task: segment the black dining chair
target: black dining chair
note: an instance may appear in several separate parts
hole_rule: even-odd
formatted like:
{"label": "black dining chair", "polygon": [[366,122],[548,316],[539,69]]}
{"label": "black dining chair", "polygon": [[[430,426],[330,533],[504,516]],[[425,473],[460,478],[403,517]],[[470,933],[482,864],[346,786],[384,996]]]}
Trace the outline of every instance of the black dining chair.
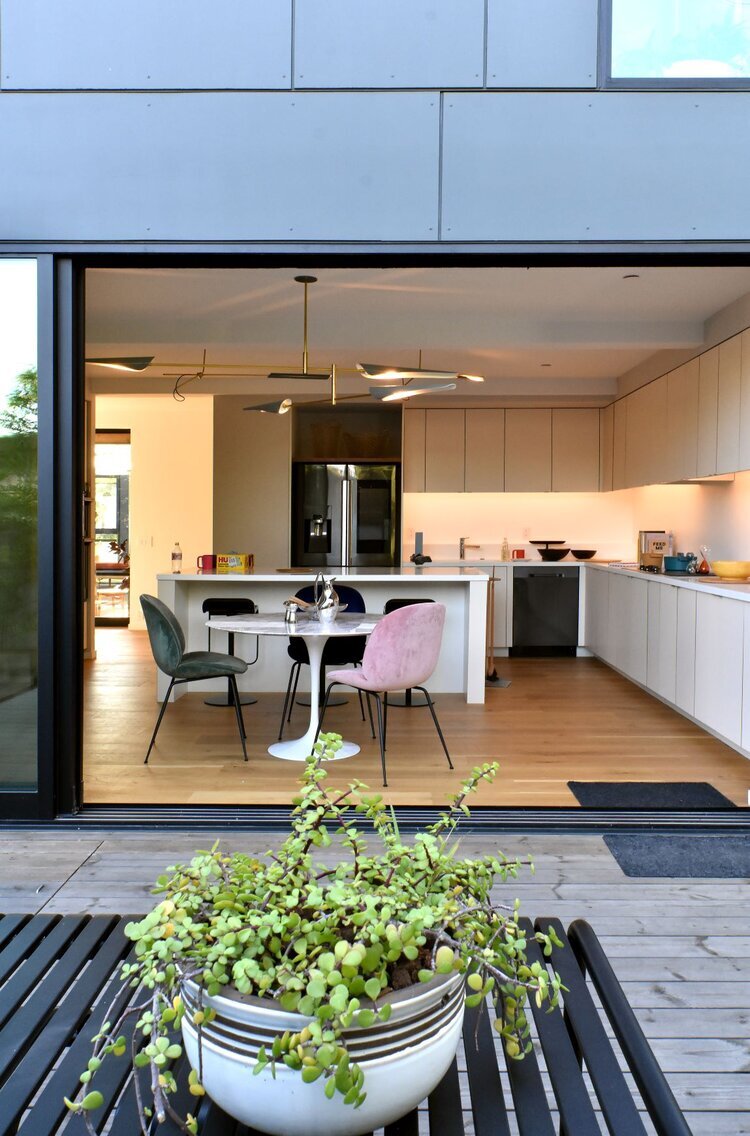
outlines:
{"label": "black dining chair", "polygon": [[[333,637],[328,640],[324,648],[321,666],[320,686],[321,700],[325,689],[325,673],[328,666],[360,665],[366,644],[366,636],[349,636],[339,638]],[[290,721],[298,684],[301,667],[309,664],[309,655],[303,638],[291,636],[287,650],[292,662],[281,718],[278,740],[282,740],[285,723]],[[347,613],[365,613],[366,609],[363,595],[355,588],[345,585],[337,585],[335,589],[341,605],[346,604]],[[315,598],[314,586],[306,586],[297,591],[296,596],[307,603],[313,602]],[[372,737],[375,737],[373,717],[368,695],[367,701]],[[366,721],[362,693],[358,692],[362,720]]]}
{"label": "black dining chair", "polygon": [[140,598],[154,660],[161,671],[170,677],[169,687],[161,707],[144,762],[148,763],[150,754],[153,747],[174,686],[186,682],[226,677],[230,684],[244,758],[247,762],[246,734],[235,676],[245,673],[248,665],[245,661],[232,655],[209,651],[185,651],[185,637],[180,624],[172,611],[159,598],[143,593]]}
{"label": "black dining chair", "polygon": [[[245,597],[224,597],[207,597],[202,604],[202,611],[207,614],[210,618],[223,616],[228,617],[257,613],[258,609],[253,600]],[[225,707],[233,705],[231,683],[228,682],[226,695],[216,695],[203,699],[206,705]],[[257,704],[257,699],[250,695],[242,693],[239,698],[242,706]],[[234,655],[234,631],[227,631],[227,642],[228,654]],[[247,661],[249,666],[258,662],[259,652],[259,640],[256,635],[256,644],[255,657]],[[211,628],[208,627],[208,650],[211,651]]]}

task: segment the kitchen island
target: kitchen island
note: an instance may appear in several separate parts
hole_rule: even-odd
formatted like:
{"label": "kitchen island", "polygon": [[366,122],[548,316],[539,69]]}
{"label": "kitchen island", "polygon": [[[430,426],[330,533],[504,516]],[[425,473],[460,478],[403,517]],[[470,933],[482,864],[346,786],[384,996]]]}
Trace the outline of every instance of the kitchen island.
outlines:
{"label": "kitchen island", "polygon": [[[428,598],[446,605],[446,620],[441,651],[435,672],[428,684],[431,693],[464,693],[469,704],[485,702],[485,637],[488,572],[475,567],[426,567],[372,568],[348,569],[334,576],[338,582],[357,588],[363,595],[367,612],[382,612],[386,600],[393,598]],[[207,649],[207,615],[201,610],[204,599],[222,596],[252,599],[260,612],[280,612],[284,601],[315,580],[315,572],[260,570],[248,575],[166,574],[157,576],[158,597],[174,611],[184,630],[187,650]],[[261,639],[259,659],[238,681],[241,691],[284,692],[287,684],[290,663],[284,639]],[[177,698],[186,690],[224,690],[225,680],[182,685],[175,690]],[[255,654],[255,641],[244,644],[239,636],[235,642],[235,653],[250,660]],[[165,676],[158,671],[157,696],[163,700],[169,683]],[[212,636],[213,650],[226,650],[226,637]]]}

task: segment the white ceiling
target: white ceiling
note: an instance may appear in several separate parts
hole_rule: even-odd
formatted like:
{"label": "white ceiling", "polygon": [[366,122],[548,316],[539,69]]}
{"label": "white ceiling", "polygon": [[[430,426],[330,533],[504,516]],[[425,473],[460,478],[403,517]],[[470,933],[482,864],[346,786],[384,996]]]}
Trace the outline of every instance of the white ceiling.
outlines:
{"label": "white ceiling", "polygon": [[[601,397],[616,393],[616,378],[656,352],[667,349],[697,350],[704,341],[705,321],[750,290],[750,268],[581,267],[567,268],[235,269],[95,269],[86,273],[86,356],[155,355],[154,365],[138,376],[89,367],[96,391],[170,390],[174,381],[163,377],[164,371],[197,369],[206,348],[208,362],[250,364],[250,374],[264,375],[265,369],[297,369],[301,366],[303,291],[293,278],[302,271],[319,277],[309,294],[309,367],[326,368],[333,362],[351,373],[356,361],[415,365],[421,347],[424,366],[485,374],[485,386],[462,384],[454,395],[483,396],[556,394]],[[241,376],[201,381],[202,391],[281,393],[278,382]],[[364,379],[343,376],[342,393],[363,390]],[[299,384],[296,393],[316,398],[310,384]]]}

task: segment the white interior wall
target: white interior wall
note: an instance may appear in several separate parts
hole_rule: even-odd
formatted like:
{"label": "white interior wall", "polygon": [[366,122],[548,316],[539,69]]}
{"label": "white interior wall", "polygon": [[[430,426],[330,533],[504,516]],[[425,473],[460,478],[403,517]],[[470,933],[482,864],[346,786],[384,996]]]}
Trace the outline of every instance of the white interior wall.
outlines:
{"label": "white interior wall", "polygon": [[131,628],[144,628],[138,597],[144,592],[156,594],[156,574],[171,571],[171,549],[178,540],[183,553],[183,569],[193,571],[197,555],[211,551],[213,543],[213,396],[192,395],[181,404],[169,396],[155,394],[135,396],[96,396],[95,411],[97,429],[131,430],[130,524],[131,578]]}

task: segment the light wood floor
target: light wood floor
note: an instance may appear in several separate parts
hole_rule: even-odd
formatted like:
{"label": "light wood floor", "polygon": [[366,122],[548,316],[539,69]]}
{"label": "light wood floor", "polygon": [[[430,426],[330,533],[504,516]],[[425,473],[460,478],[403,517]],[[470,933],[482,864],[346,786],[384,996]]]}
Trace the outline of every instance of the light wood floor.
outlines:
{"label": "light wood floor", "polygon": [[[408,805],[441,804],[476,763],[496,759],[502,768],[493,786],[482,789],[474,803],[503,806],[576,806],[568,780],[707,781],[739,805],[747,804],[750,768],[746,759],[594,659],[497,660],[498,673],[512,681],[508,688],[488,687],[485,706],[467,706],[462,695],[440,695],[435,705],[457,772],[448,769],[427,709],[393,709],[389,714],[388,801]],[[88,804],[287,804],[295,790],[299,766],[269,757],[265,747],[277,737],[282,695],[260,694],[257,705],[245,709],[249,762],[243,763],[233,710],[206,706],[200,694],[187,694],[168,708],[148,767],[142,763],[156,718],[155,671],[145,632],[111,628],[97,630],[97,661],[86,664],[84,798]],[[380,788],[379,754],[353,696],[345,706],[330,710],[326,725],[362,745],[361,753],[333,768],[332,776],[348,781],[355,777]],[[303,732],[307,710],[296,706],[286,738]]]}
{"label": "light wood floor", "polygon": [[[462,838],[462,855],[481,855],[500,845],[508,855],[533,856],[537,871],[497,889],[497,899],[505,902],[518,894],[525,915],[560,918],[566,927],[577,916],[588,919],[600,938],[637,1017],[669,1081],[694,1136],[750,1136],[750,1041],[750,938],[748,934],[746,881],[722,879],[630,879],[624,876],[599,836],[517,835],[502,838],[468,835]],[[215,834],[202,833],[199,840],[183,832],[63,832],[50,828],[0,834],[0,910],[5,912],[100,913],[147,911],[153,904],[152,883],[168,864],[189,860],[197,844],[210,847]],[[273,835],[232,831],[219,833],[223,846],[260,856],[278,841]]]}

